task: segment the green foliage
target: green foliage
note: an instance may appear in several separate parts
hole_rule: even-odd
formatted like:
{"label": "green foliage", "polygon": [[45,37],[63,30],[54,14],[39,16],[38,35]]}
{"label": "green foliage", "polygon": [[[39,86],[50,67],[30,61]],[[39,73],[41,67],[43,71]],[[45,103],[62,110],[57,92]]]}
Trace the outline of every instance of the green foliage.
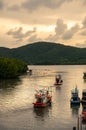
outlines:
{"label": "green foliage", "polygon": [[27,64],[19,60],[11,58],[0,58],[0,78],[15,78],[27,71],[28,67],[27,69]]}
{"label": "green foliage", "polygon": [[53,65],[60,64],[62,65],[71,64],[69,65],[74,64],[86,64],[86,48],[78,48],[70,46],[66,46],[58,43],[38,42],[36,43],[30,44],[17,48],[12,49],[0,48],[0,57],[5,56],[14,58],[19,59],[23,61],[29,63],[27,64],[38,65],[36,64],[41,65]]}

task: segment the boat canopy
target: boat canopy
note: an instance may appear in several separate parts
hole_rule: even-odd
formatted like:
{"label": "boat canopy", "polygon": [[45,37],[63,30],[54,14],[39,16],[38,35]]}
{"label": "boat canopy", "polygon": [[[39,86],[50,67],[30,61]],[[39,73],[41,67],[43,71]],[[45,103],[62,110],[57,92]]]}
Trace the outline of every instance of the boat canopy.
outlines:
{"label": "boat canopy", "polygon": [[72,95],[78,95],[79,91],[78,91],[77,87],[71,91]]}

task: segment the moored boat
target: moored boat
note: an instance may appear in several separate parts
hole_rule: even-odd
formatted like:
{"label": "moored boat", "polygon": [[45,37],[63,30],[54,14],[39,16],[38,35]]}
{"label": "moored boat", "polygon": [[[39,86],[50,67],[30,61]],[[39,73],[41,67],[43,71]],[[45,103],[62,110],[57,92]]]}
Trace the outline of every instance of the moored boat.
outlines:
{"label": "moored boat", "polygon": [[35,102],[33,102],[34,107],[46,107],[51,105],[52,101],[52,95],[50,93],[49,88],[48,90],[44,89],[40,89],[42,90],[36,90],[35,98]]}
{"label": "moored boat", "polygon": [[84,107],[83,105],[81,117],[82,118],[82,122],[84,122],[85,121],[86,123],[86,104]]}
{"label": "moored boat", "polygon": [[82,99],[81,100],[82,104],[86,104],[86,89],[83,89],[82,94]]}
{"label": "moored boat", "polygon": [[86,79],[86,72],[83,72],[83,79]]}
{"label": "moored boat", "polygon": [[54,85],[62,85],[63,83],[63,81],[60,74],[56,76]]}
{"label": "moored boat", "polygon": [[77,87],[71,91],[71,96],[70,103],[73,104],[80,104],[79,92],[77,88]]}

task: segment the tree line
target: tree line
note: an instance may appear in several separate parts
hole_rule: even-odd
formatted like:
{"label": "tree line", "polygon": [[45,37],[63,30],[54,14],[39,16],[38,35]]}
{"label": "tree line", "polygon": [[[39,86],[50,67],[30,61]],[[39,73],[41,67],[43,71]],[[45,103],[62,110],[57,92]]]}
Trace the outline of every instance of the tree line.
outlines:
{"label": "tree line", "polygon": [[11,58],[2,57],[1,59],[0,57],[0,79],[6,78],[4,79],[12,78],[16,78],[27,71],[28,70],[27,63],[26,63],[22,61],[17,59]]}

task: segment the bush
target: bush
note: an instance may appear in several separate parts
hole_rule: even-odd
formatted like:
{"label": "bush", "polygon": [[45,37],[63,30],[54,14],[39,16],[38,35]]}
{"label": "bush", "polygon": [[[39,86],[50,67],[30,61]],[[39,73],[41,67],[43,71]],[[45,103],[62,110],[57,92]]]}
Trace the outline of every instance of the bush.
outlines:
{"label": "bush", "polygon": [[0,58],[0,78],[7,78],[5,79],[10,78],[15,78],[26,72],[28,69],[27,64],[24,62],[16,59],[10,58]]}

